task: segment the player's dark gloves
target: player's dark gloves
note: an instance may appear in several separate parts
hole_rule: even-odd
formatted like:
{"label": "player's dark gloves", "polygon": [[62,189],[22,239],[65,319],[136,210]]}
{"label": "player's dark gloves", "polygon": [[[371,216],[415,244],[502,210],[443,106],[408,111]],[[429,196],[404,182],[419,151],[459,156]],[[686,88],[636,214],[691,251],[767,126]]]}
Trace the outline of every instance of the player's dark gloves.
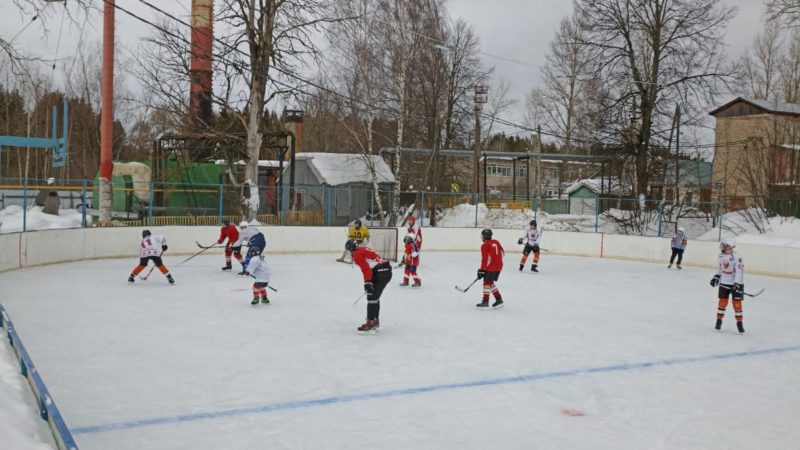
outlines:
{"label": "player's dark gloves", "polygon": [[538,244],[534,244],[532,248],[532,249],[534,253],[538,253],[540,252],[540,248]]}
{"label": "player's dark gloves", "polygon": [[217,243],[218,244],[222,244],[223,241],[222,240],[218,240]]}
{"label": "player's dark gloves", "polygon": [[372,295],[374,292],[374,286],[372,282],[368,282],[364,283],[364,290],[368,295]]}
{"label": "player's dark gloves", "polygon": [[710,285],[713,287],[715,287],[719,285],[720,281],[720,275],[716,274],[710,281]]}
{"label": "player's dark gloves", "polygon": [[744,286],[743,284],[735,283],[732,290],[734,295],[737,296],[742,296],[744,292]]}
{"label": "player's dark gloves", "polygon": [[234,253],[241,253],[241,245],[232,247],[231,248]]}
{"label": "player's dark gloves", "polygon": [[168,250],[168,246],[166,245],[162,245],[162,253],[167,251]]}
{"label": "player's dark gloves", "polygon": [[523,238],[519,238],[518,240],[518,244],[520,245],[523,244],[524,240]]}
{"label": "player's dark gloves", "polygon": [[481,269],[477,271],[477,277],[478,279],[482,279],[484,278],[486,274],[486,270],[483,270]]}

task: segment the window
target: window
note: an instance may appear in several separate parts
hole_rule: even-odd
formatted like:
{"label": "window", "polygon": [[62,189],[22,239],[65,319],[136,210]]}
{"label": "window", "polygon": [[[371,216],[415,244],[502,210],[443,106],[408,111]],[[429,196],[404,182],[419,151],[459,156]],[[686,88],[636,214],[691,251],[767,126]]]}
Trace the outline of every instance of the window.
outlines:
{"label": "window", "polygon": [[527,167],[523,165],[517,165],[516,168],[516,176],[519,177],[526,177],[527,175]]}
{"label": "window", "polygon": [[506,177],[512,177],[512,167],[503,165],[493,164],[487,164],[487,176]]}

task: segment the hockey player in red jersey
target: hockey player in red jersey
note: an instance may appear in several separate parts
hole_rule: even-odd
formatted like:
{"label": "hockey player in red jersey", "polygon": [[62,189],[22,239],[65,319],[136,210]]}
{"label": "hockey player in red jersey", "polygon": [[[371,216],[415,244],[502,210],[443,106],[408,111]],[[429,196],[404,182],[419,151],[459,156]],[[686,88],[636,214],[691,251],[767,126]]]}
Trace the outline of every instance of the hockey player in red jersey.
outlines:
{"label": "hockey player in red jersey", "polygon": [[743,320],[743,312],[742,303],[744,292],[744,267],[742,259],[734,250],[736,243],[729,239],[724,239],[720,244],[721,253],[718,260],[718,270],[710,282],[711,287],[719,286],[718,299],[718,309],[715,329],[720,330],[729,299],[732,295],[732,300],[737,326],[739,333],[744,333]]}
{"label": "hockey player in red jersey", "polygon": [[481,249],[481,263],[480,268],[477,273],[477,278],[483,279],[483,293],[482,302],[476,305],[477,309],[488,310],[489,306],[489,298],[490,292],[495,297],[495,301],[492,306],[493,309],[502,308],[504,304],[500,293],[495,283],[498,279],[503,266],[502,259],[504,255],[504,250],[502,246],[498,241],[493,239],[493,233],[491,229],[484,229],[481,233],[483,242]]}
{"label": "hockey player in red jersey", "polygon": [[364,333],[371,333],[376,331],[379,327],[380,297],[387,284],[391,281],[392,275],[391,264],[375,251],[367,246],[360,246],[353,240],[348,240],[345,245],[345,249],[352,254],[353,263],[362,270],[364,285],[364,289],[367,295],[367,319],[365,323],[358,327],[358,331]]}
{"label": "hockey player in red jersey", "polygon": [[239,236],[239,231],[236,226],[230,224],[230,220],[223,219],[219,238],[216,244],[223,244],[227,240],[225,247],[225,261],[226,265],[221,269],[224,271],[228,271],[232,269],[232,260],[231,255],[235,256],[240,265],[245,263],[241,254],[241,245],[234,245],[237,243]]}
{"label": "hockey player in red jersey", "polygon": [[417,267],[419,264],[419,251],[414,239],[411,235],[404,236],[405,256],[402,263],[405,267],[403,282],[399,286],[409,286],[409,278],[413,279],[412,287],[421,287],[421,281],[417,274]]}
{"label": "hockey player in red jersey", "polygon": [[174,284],[175,282],[169,271],[162,261],[161,256],[168,248],[166,239],[163,235],[157,234],[153,234],[148,230],[143,230],[142,235],[142,240],[140,244],[140,262],[134,269],[128,278],[128,282],[133,283],[137,275],[145,269],[151,260],[163,275],[165,275],[170,284]]}
{"label": "hockey player in red jersey", "polygon": [[408,226],[407,231],[407,235],[411,236],[415,243],[417,248],[417,252],[421,250],[422,242],[422,232],[421,227],[418,223],[417,225],[415,216],[410,215],[407,220]]}

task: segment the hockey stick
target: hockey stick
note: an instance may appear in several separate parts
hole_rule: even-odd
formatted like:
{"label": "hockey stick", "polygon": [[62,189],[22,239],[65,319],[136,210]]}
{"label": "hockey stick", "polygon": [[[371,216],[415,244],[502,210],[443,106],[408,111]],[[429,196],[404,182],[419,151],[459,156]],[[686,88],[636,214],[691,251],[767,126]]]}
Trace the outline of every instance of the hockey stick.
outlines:
{"label": "hockey stick", "polygon": [[751,297],[756,297],[763,293],[765,290],[765,288],[762,288],[757,292],[753,294],[745,292],[742,293],[745,295]]}
{"label": "hockey stick", "polygon": [[181,265],[186,262],[201,254],[211,248],[213,247],[206,247],[208,248],[204,248],[199,252],[193,255],[177,264],[176,263],[176,267]]}
{"label": "hockey stick", "polygon": [[354,307],[366,294],[367,296],[367,293],[366,291],[362,293],[353,303]]}
{"label": "hockey stick", "polygon": [[[278,290],[277,289],[273,287],[268,284],[265,286],[274,292],[278,292]],[[250,274],[249,276],[252,278],[256,279],[256,277],[254,275]]]}
{"label": "hockey stick", "polygon": [[204,246],[197,241],[196,242],[197,246],[202,249],[217,248],[225,248],[225,246],[223,245],[218,245],[212,244],[208,246]]}
{"label": "hockey stick", "polygon": [[462,288],[458,286],[455,286],[455,289],[460,292],[464,293],[468,291],[480,278],[477,278],[465,288]]}

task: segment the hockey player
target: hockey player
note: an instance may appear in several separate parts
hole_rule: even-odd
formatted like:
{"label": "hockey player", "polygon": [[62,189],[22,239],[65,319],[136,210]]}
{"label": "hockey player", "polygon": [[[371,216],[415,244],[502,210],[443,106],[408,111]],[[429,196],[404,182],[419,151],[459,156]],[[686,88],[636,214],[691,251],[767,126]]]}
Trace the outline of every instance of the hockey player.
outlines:
{"label": "hockey player", "polygon": [[221,269],[224,271],[232,270],[231,259],[231,255],[235,256],[237,260],[240,264],[245,265],[241,253],[241,244],[235,247],[234,244],[238,241],[239,235],[239,230],[233,225],[231,225],[229,220],[225,219],[222,222],[222,226],[220,232],[220,236],[216,244],[221,244],[227,240],[225,247],[225,259],[226,265]]}
{"label": "hockey player", "polygon": [[420,225],[416,223],[416,219],[414,215],[410,215],[407,220],[408,226],[407,230],[407,234],[411,236],[416,244],[417,250],[421,250],[422,240],[422,233]]}
{"label": "hockey player", "polygon": [[[368,242],[370,236],[368,227],[362,225],[362,221],[360,219],[356,219],[353,224],[348,230],[348,240],[352,240],[359,246],[364,245],[364,242]],[[346,249],[341,258],[337,259],[338,262],[345,262],[352,263],[352,259],[348,259],[349,253]]]}
{"label": "hockey player", "polygon": [[252,286],[253,294],[251,305],[256,305],[260,302],[266,304],[270,303],[267,297],[267,286],[270,280],[270,272],[261,250],[257,247],[250,248],[251,258],[246,270],[255,281]]}
{"label": "hockey player", "polygon": [[677,263],[676,267],[681,270],[681,264],[684,251],[688,243],[685,233],[685,229],[682,227],[678,227],[677,233],[672,237],[671,242],[671,247],[672,253],[670,258],[670,262],[667,268],[671,268],[677,255]]}
{"label": "hockey player", "polygon": [[736,245],[734,241],[729,239],[723,239],[720,244],[721,253],[718,260],[718,270],[716,275],[711,279],[710,284],[713,287],[719,286],[718,297],[718,309],[715,329],[720,330],[729,298],[731,295],[737,326],[739,333],[744,333],[743,322],[743,314],[742,303],[744,292],[744,267],[742,259],[734,250]]}
{"label": "hockey player", "polygon": [[538,228],[536,220],[531,220],[529,224],[530,226],[525,232],[525,234],[517,241],[520,245],[525,244],[525,245],[519,267],[519,271],[523,271],[527,258],[532,251],[534,255],[531,270],[534,272],[538,272],[538,263],[540,256],[540,244],[542,233]]}
{"label": "hockey player", "polygon": [[[232,246],[241,248],[245,244],[249,245],[249,241],[255,234],[259,233],[257,227],[253,226],[249,226],[248,222],[242,221],[239,225],[239,237]],[[242,264],[242,272],[239,273],[239,275],[247,275],[246,270],[246,266],[248,261],[246,259]]]}
{"label": "hockey player", "polygon": [[153,234],[148,230],[142,230],[142,240],[140,244],[140,258],[139,265],[135,267],[128,279],[129,284],[135,282],[135,276],[144,270],[151,260],[161,273],[165,275],[170,284],[174,284],[175,282],[169,271],[162,261],[161,256],[168,248],[166,239],[163,235],[157,234]]}
{"label": "hockey player", "polygon": [[403,282],[399,286],[409,286],[409,277],[413,279],[412,287],[421,287],[421,281],[417,274],[417,268],[419,264],[419,254],[417,245],[414,239],[411,235],[407,235],[404,237],[405,257],[402,263],[405,267]]}
{"label": "hockey player", "polygon": [[240,275],[248,276],[249,274],[246,268],[255,254],[262,255],[265,249],[266,244],[266,240],[264,234],[256,230],[256,233],[249,239],[248,243],[249,249],[247,255],[245,259],[243,271]]}
{"label": "hockey player", "polygon": [[484,229],[481,233],[483,242],[481,249],[481,263],[480,268],[477,272],[477,279],[483,279],[483,293],[482,302],[477,304],[476,307],[481,310],[488,310],[490,292],[495,297],[495,301],[492,306],[493,310],[504,307],[501,295],[495,283],[498,279],[503,266],[502,259],[504,255],[504,250],[502,246],[498,241],[493,239],[493,233],[491,229]]}
{"label": "hockey player", "polygon": [[348,240],[345,245],[345,250],[351,254],[354,262],[362,271],[364,284],[364,289],[367,295],[367,321],[356,329],[362,333],[374,333],[379,327],[380,297],[387,284],[391,281],[392,275],[391,264],[375,251],[367,246],[360,246],[353,240]]}

